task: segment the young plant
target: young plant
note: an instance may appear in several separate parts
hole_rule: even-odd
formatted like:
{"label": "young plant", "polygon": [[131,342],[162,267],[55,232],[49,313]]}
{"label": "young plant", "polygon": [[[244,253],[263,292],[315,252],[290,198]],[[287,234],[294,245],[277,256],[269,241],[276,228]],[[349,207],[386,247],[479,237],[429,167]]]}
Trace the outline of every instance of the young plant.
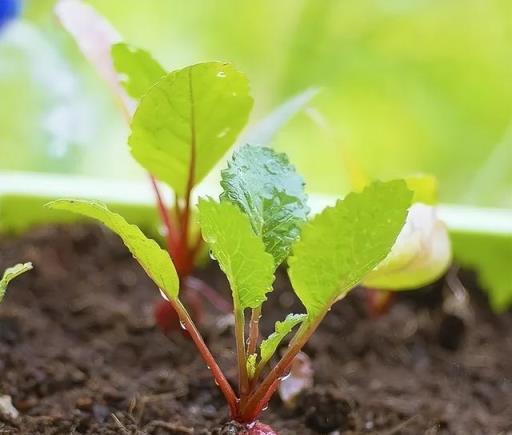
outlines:
{"label": "young plant", "polygon": [[[198,294],[204,296],[221,311],[231,311],[231,305],[213,289],[191,275],[202,249],[203,242],[192,216],[192,191],[215,166],[232,145],[247,122],[253,103],[246,77],[229,64],[217,62],[203,63],[169,73],[146,51],[126,44],[110,23],[90,6],[78,0],[60,0],[55,10],[61,23],[73,37],[83,53],[110,86],[120,103],[127,122],[132,127],[129,143],[132,156],[147,170],[155,195],[157,207],[163,226],[167,249],[174,263],[184,291],[184,298],[194,306],[194,317],[198,319],[201,309]],[[316,93],[316,89],[310,89],[288,101],[249,131],[249,137],[258,137],[258,143],[265,142]],[[162,329],[167,332],[178,325],[176,315],[163,300],[155,309],[157,321]],[[174,193],[174,210],[170,210],[160,190],[159,182],[165,183]]]}
{"label": "young plant", "polygon": [[[238,376],[236,393],[211,354],[195,324],[179,297],[179,277],[169,255],[153,241],[146,238],[139,229],[96,202],[61,200],[48,204],[51,208],[69,210],[101,221],[120,236],[135,257],[168,299],[200,352],[228,403],[231,419],[247,425],[247,432],[274,433],[255,423],[296,357],[336,301],[340,300],[388,255],[404,224],[412,196],[404,181],[375,182],[359,193],[353,193],[309,220],[303,181],[284,154],[278,154],[267,148],[248,145],[237,151],[222,174],[220,202],[210,198],[200,198],[198,205],[199,219],[202,236],[227,277],[232,291]],[[276,267],[286,261],[292,287],[305,308],[304,313],[286,315],[284,320],[276,323],[274,332],[262,341],[260,336],[259,322],[267,295],[272,289]],[[294,329],[295,333],[282,357],[271,367],[271,363],[281,343]]]}
{"label": "young plant", "polygon": [[0,302],[3,300],[7,287],[11,281],[17,277],[33,268],[32,263],[28,262],[29,263],[20,264],[10,267],[5,270],[1,279],[0,280]]}
{"label": "young plant", "polygon": [[[89,5],[77,0],[60,0],[55,10],[60,21],[76,41],[84,54],[110,86],[118,98],[127,122],[131,126],[130,149],[134,158],[147,170],[155,196],[157,207],[163,226],[167,249],[174,263],[184,291],[184,297],[193,307],[193,316],[198,319],[202,311],[201,301],[196,295],[201,294],[221,311],[229,312],[231,308],[228,302],[213,289],[191,275],[202,248],[202,240],[198,231],[194,232],[192,214],[192,192],[234,143],[238,135],[247,122],[253,102],[246,77],[230,65],[218,62],[204,63],[168,73],[147,51],[126,45],[110,23]],[[162,301],[155,309],[156,319],[163,332],[169,332],[178,327],[175,311],[171,311],[168,303]],[[166,183],[174,193],[174,210],[169,210],[158,183]]]}

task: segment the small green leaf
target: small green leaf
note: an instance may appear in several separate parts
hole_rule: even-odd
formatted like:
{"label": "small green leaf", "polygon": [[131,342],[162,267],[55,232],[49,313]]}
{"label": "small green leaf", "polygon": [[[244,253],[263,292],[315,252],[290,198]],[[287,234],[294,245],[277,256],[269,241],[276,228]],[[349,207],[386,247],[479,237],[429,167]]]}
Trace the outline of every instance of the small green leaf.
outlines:
{"label": "small green leaf", "polygon": [[154,84],[166,74],[165,70],[147,51],[130,46],[125,43],[117,43],[112,46],[111,53],[115,69],[121,76],[121,83],[128,94],[135,99],[140,99],[149,89]]}
{"label": "small green leaf", "polygon": [[310,317],[320,315],[358,283],[388,255],[405,221],[412,197],[412,193],[402,179],[388,182],[374,182],[360,193],[352,193],[332,207],[327,208],[303,227],[301,238],[293,247],[293,255],[289,260],[289,274],[294,290],[306,308]]}
{"label": "small green leaf", "polygon": [[141,165],[160,180],[170,185],[181,198],[185,196],[189,179],[193,186],[200,182],[232,145],[241,130],[246,123],[253,101],[249,94],[249,87],[246,77],[229,64],[216,62],[193,65],[170,73],[151,87],[142,99],[132,121],[129,142],[133,156]]}
{"label": "small green leaf", "polygon": [[246,365],[249,379],[253,379],[256,369],[256,361],[257,355],[255,352],[254,354],[250,354],[247,358]]}
{"label": "small green leaf", "polygon": [[20,275],[32,269],[33,268],[32,263],[28,262],[23,264],[18,264],[12,267],[6,269],[0,282],[0,302],[1,302],[5,294],[8,284],[14,279]]}
{"label": "small green leaf", "polygon": [[226,199],[237,205],[244,213],[248,215],[254,232],[262,238],[267,252],[273,255],[276,267],[287,257],[292,243],[300,236],[300,228],[306,220],[309,210],[302,177],[298,175],[285,154],[278,154],[270,148],[246,145],[234,153],[233,157],[228,163],[227,169],[223,170],[221,184],[224,190],[221,199]]}
{"label": "small green leaf", "polygon": [[263,340],[260,346],[261,364],[264,364],[271,359],[283,339],[290,333],[293,328],[302,322],[307,318],[307,314],[289,314],[284,321],[277,321],[275,324],[275,331],[267,339]]}
{"label": "small green leaf", "polygon": [[274,278],[274,266],[273,257],[266,252],[262,240],[254,234],[247,216],[240,211],[238,207],[228,202],[216,202],[211,199],[200,199],[198,206],[200,225],[203,237],[209,246],[213,255],[228,278],[232,290],[235,309],[258,308],[266,299],[266,293],[271,291]]}
{"label": "small green leaf", "polygon": [[175,269],[168,252],[162,249],[154,240],[147,238],[137,226],[128,224],[122,216],[109,210],[105,205],[94,201],[76,200],[58,200],[46,204],[50,209],[65,210],[83,215],[101,222],[111,230],[119,235],[132,254],[142,266],[148,275],[162,291],[166,294],[169,299],[177,299],[179,290],[179,280]]}

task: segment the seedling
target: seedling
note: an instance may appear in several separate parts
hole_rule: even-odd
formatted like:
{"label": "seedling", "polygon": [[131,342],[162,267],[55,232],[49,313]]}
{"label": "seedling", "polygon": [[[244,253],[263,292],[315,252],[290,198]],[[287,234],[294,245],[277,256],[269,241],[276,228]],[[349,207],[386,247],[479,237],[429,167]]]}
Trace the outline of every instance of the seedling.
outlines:
{"label": "seedling", "polygon": [[[309,220],[304,183],[284,154],[278,154],[268,148],[247,145],[235,153],[222,175],[221,185],[223,190],[219,201],[208,197],[199,199],[198,214],[202,237],[228,279],[232,291],[238,376],[237,393],[228,381],[209,350],[193,320],[179,297],[180,279],[169,255],[156,242],[145,237],[140,230],[99,203],[74,200],[59,200],[49,204],[51,208],[73,211],[101,221],[120,236],[128,248],[167,298],[179,316],[182,326],[188,331],[227,401],[232,420],[248,425],[248,431],[263,428],[255,423],[296,357],[336,301],[340,300],[388,255],[404,223],[412,196],[404,181],[375,182],[359,193],[353,193]],[[292,287],[305,308],[305,313],[285,315],[284,320],[276,323],[274,332],[261,342],[259,324],[264,302],[272,288],[276,268],[286,260]],[[294,335],[282,357],[270,368],[281,342],[295,329]],[[153,133],[145,131],[150,136],[163,131],[156,125]],[[245,318],[250,311],[250,320]]]}
{"label": "seedling", "polygon": [[[232,145],[247,122],[253,103],[246,77],[229,64],[214,62],[196,65],[169,73],[147,51],[127,45],[110,23],[90,6],[76,0],[61,0],[56,7],[56,14],[63,25],[74,38],[85,56],[109,84],[120,103],[127,122],[131,124],[130,149],[133,156],[148,172],[155,195],[157,207],[164,229],[167,249],[174,263],[184,291],[183,296],[194,308],[194,317],[198,318],[201,313],[201,301],[197,296],[202,295],[220,310],[226,312],[231,310],[230,304],[213,289],[200,280],[190,276],[203,249],[203,242],[192,216],[192,191],[210,172]],[[296,99],[289,100],[279,111],[265,119],[259,139],[266,139],[315,94],[316,90],[310,89]],[[163,300],[155,309],[158,324],[166,333],[178,324],[175,314]],[[174,193],[173,211],[166,203],[160,189],[159,182],[167,184]],[[251,136],[256,135],[253,128]]]}
{"label": "seedling", "polygon": [[0,281],[0,302],[2,301],[6,291],[7,287],[11,281],[17,277],[33,268],[32,263],[28,262],[23,264],[18,264],[12,267],[7,268],[4,273]]}

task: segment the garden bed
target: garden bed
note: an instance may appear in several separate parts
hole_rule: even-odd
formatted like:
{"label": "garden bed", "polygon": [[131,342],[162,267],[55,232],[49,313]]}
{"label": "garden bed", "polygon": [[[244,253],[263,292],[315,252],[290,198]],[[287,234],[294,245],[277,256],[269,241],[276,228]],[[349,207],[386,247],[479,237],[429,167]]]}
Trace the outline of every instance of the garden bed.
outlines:
{"label": "garden bed", "polygon": [[[181,334],[166,339],[155,326],[152,312],[159,293],[116,236],[100,227],[89,225],[36,228],[20,238],[5,238],[0,242],[1,268],[20,261],[33,261],[36,270],[14,282],[0,310],[0,395],[9,395],[20,415],[17,419],[0,413],[0,433],[27,434],[208,434],[224,422],[228,412],[223,400],[192,343]],[[315,371],[315,387],[302,395],[295,410],[289,410],[275,397],[261,419],[282,434],[350,433],[385,434],[497,434],[512,430],[512,314],[492,315],[482,294],[475,290],[470,274],[462,277],[471,295],[472,305],[467,307],[465,324],[443,310],[444,296],[450,292],[444,280],[420,291],[399,294],[389,312],[377,319],[367,318],[362,291],[355,291],[335,306],[304,350],[312,358]],[[233,335],[227,319],[210,310],[201,327],[208,343],[232,382],[236,377]],[[270,332],[274,322],[293,310],[289,306],[296,303],[283,273],[279,274],[275,291],[264,308],[263,333]],[[213,264],[198,274],[221,291],[228,291],[223,276]]]}

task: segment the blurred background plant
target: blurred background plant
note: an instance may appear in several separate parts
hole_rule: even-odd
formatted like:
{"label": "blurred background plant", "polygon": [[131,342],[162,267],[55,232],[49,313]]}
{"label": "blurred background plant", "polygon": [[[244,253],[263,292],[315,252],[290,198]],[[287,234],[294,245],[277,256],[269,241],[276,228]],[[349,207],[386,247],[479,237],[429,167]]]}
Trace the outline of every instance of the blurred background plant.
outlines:
{"label": "blurred background plant", "polygon": [[[441,200],[491,206],[512,206],[512,50],[512,3],[506,0],[467,0],[463,2],[426,0],[366,0],[336,1],[296,0],[249,2],[154,0],[139,2],[89,0],[90,4],[109,19],[129,43],[149,49],[168,69],[210,59],[228,60],[249,75],[257,105],[252,117],[259,118],[291,96],[315,85],[322,89],[309,106],[285,126],[275,140],[275,148],[286,151],[306,177],[311,191],[342,194],[362,175],[387,179],[422,171],[437,175],[441,185]],[[142,172],[133,163],[125,145],[127,129],[109,91],[80,53],[69,35],[61,29],[52,12],[54,0],[1,0],[3,10],[21,7],[21,18],[3,26],[0,42],[0,169],[68,172],[117,177],[143,177]]]}

